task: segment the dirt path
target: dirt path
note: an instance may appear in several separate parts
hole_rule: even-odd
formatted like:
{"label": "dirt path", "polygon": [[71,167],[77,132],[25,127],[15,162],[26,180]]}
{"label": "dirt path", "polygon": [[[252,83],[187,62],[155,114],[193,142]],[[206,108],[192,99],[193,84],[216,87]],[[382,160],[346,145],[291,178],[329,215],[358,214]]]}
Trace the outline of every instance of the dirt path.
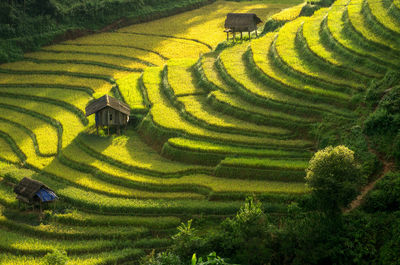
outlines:
{"label": "dirt path", "polygon": [[347,213],[353,210],[361,205],[366,194],[375,187],[376,183],[386,175],[389,171],[393,169],[394,165],[393,162],[389,162],[384,159],[382,155],[378,153],[374,150],[370,148],[370,152],[372,152],[377,155],[378,159],[382,162],[383,166],[383,168],[376,180],[373,181],[364,187],[361,192],[357,197],[357,198],[350,203],[349,207],[342,212]]}

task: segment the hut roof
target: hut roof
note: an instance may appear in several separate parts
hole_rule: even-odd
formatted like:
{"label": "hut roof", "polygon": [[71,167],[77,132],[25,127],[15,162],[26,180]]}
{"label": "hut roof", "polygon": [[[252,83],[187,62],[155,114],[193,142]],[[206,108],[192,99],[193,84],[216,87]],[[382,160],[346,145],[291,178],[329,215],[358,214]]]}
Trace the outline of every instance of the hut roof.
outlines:
{"label": "hut roof", "polygon": [[[42,202],[46,201],[50,201],[58,198],[55,194],[53,190],[52,190],[44,184],[42,182],[28,178],[25,177],[19,182],[17,186],[14,187],[14,191],[17,195],[17,198],[28,203],[34,202],[33,201],[34,197],[37,196]],[[50,194],[50,196],[44,197],[43,194]]]}
{"label": "hut roof", "polygon": [[225,28],[236,29],[238,29],[250,27],[249,30],[251,30],[255,29],[256,25],[262,22],[262,21],[256,14],[252,13],[228,13],[225,22]]}
{"label": "hut roof", "polygon": [[109,107],[127,115],[130,115],[130,109],[129,105],[114,98],[106,94],[106,95],[103,96],[89,103],[85,110],[86,112],[86,116],[88,116],[106,107]]}

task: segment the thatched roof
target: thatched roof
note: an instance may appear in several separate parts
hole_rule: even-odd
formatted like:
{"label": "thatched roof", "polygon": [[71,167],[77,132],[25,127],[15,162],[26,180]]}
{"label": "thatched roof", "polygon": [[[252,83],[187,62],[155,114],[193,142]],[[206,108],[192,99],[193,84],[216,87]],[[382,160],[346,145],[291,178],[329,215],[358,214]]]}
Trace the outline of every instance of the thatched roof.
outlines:
{"label": "thatched roof", "polygon": [[86,112],[86,116],[88,116],[106,107],[109,107],[127,115],[130,115],[130,109],[129,105],[114,98],[106,94],[106,95],[103,96],[89,103],[85,110]]}
{"label": "thatched roof", "polygon": [[246,31],[252,31],[257,29],[257,24],[261,23],[262,21],[256,14],[252,13],[228,13],[225,22],[225,27],[226,29],[230,29],[233,31],[241,32]]}
{"label": "thatched roof", "polygon": [[37,199],[44,201],[41,197],[44,192],[48,192],[54,194],[55,198],[59,198],[55,195],[54,191],[44,184],[42,182],[28,178],[25,177],[19,182],[17,186],[14,187],[14,191],[17,195],[17,199],[18,199],[27,203],[31,203],[35,201],[35,196],[37,196],[36,200]]}

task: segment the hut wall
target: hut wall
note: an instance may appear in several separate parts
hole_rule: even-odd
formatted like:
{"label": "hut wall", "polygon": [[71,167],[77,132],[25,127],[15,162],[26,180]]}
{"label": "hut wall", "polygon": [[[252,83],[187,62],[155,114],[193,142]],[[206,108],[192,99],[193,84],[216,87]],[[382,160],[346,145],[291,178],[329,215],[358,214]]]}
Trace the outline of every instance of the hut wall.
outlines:
{"label": "hut wall", "polygon": [[108,107],[103,109],[98,112],[99,118],[99,126],[109,126],[122,125],[126,125],[127,123],[127,115],[124,114],[118,111]]}

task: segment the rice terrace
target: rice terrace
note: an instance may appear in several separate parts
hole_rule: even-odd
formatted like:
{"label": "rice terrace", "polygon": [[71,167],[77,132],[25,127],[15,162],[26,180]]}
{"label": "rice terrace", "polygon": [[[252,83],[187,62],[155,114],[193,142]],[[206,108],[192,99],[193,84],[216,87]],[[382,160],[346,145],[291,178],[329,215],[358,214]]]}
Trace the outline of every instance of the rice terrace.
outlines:
{"label": "rice terrace", "polygon": [[6,0],[0,3],[0,185],[0,264],[92,264],[191,265],[220,264],[400,264],[400,43],[400,0],[282,0],[233,1],[197,0],[134,1],[130,0]]}

